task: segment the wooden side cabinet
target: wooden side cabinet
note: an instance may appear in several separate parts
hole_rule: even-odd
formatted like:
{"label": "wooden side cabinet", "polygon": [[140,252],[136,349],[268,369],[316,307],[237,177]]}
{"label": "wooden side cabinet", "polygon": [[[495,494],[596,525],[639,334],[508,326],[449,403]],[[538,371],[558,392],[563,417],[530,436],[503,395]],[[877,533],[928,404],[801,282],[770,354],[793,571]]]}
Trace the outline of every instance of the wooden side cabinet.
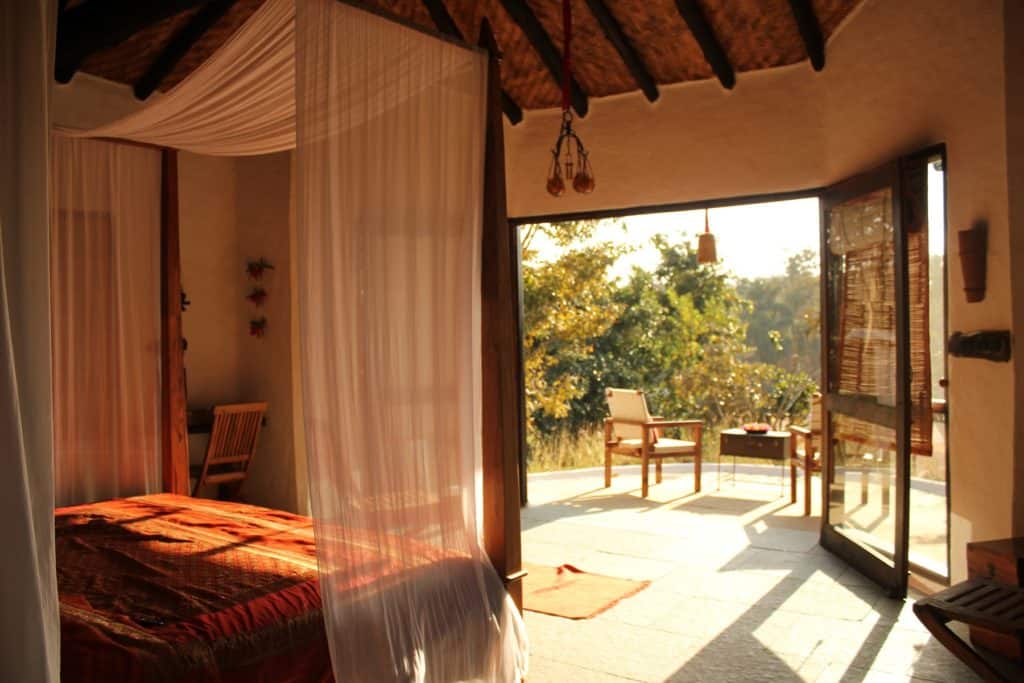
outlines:
{"label": "wooden side cabinet", "polygon": [[[1024,586],[1024,537],[967,543],[967,558],[968,578],[985,578],[1013,586]],[[1018,661],[1024,661],[1024,639],[1019,635],[1009,635],[995,632],[978,627],[970,627],[970,636],[973,644]]]}

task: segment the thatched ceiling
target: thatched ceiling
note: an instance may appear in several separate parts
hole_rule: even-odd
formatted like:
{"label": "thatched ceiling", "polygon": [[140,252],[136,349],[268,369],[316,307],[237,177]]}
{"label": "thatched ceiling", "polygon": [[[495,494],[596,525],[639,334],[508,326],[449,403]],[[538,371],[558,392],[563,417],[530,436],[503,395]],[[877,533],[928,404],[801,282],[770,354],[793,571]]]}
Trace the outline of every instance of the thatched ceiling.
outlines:
{"label": "thatched ceiling", "polygon": [[[717,77],[725,87],[733,87],[735,73],[796,63],[810,58],[815,69],[824,67],[824,42],[861,0],[573,0],[573,61],[576,86],[573,102],[576,109],[585,111],[588,99],[639,90],[653,101],[659,85]],[[180,82],[217,49],[265,0],[73,0],[64,3],[58,30],[56,78],[64,82],[79,70],[135,87],[137,96],[146,97],[155,89],[166,90]],[[503,57],[501,68],[507,112],[515,122],[518,110],[557,107],[561,101],[558,72],[562,41],[561,0],[364,0],[360,3],[405,19],[430,30],[457,35],[475,44],[483,18],[491,20]]]}

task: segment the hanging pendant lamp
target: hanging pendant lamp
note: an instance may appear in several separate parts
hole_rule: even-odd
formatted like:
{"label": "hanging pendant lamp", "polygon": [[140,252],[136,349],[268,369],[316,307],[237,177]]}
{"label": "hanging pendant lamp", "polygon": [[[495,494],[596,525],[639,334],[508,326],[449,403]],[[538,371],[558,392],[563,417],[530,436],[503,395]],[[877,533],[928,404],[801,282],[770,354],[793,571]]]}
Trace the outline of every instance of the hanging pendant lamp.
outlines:
{"label": "hanging pendant lamp", "polygon": [[710,232],[709,221],[709,211],[706,207],[705,212],[705,231],[699,235],[698,242],[697,258],[698,264],[702,265],[713,264],[717,262],[717,255],[716,244],[714,235]]}
{"label": "hanging pendant lamp", "polygon": [[563,0],[563,47],[562,120],[558,137],[552,152],[552,158],[546,186],[548,193],[556,197],[561,196],[566,188],[566,181],[570,180],[575,191],[582,194],[588,194],[595,189],[595,181],[588,154],[581,140],[572,127],[573,117],[570,105],[571,97],[571,37],[572,31],[571,0]]}

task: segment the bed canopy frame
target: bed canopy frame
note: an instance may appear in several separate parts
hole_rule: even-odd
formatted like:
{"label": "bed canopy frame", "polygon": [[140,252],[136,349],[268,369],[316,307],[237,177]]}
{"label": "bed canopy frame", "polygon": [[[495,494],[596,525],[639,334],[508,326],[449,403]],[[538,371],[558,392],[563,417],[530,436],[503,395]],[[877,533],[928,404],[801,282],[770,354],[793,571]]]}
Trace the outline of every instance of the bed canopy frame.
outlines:
{"label": "bed canopy frame", "polygon": [[[482,21],[479,46],[472,46],[459,38],[426,29],[403,18],[358,1],[338,0],[431,36],[470,49],[484,49],[488,55],[488,72],[480,292],[482,381],[482,454],[483,542],[487,554],[521,612],[522,608],[522,577],[520,502],[520,468],[526,442],[523,423],[518,234],[507,215],[500,54],[488,19]],[[159,146],[162,154],[161,227],[161,378],[161,439],[163,487],[167,493],[189,494],[188,439],[181,304],[182,295],[180,245],[178,177],[178,150]],[[120,144],[154,145],[117,138],[100,138]]]}

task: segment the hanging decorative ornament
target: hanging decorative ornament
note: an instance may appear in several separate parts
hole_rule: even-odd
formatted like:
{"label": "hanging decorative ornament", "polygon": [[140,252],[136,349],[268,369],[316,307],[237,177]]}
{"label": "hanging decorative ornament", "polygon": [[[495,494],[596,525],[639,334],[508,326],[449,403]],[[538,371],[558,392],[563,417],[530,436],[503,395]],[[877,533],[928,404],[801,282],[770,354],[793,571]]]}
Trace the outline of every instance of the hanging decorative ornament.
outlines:
{"label": "hanging decorative ornament", "polygon": [[566,188],[566,180],[571,181],[574,191],[583,194],[588,194],[594,190],[596,183],[587,152],[581,140],[573,128],[573,115],[571,109],[571,43],[572,31],[571,0],[563,0],[563,47],[562,120],[559,134],[552,152],[552,158],[546,186],[548,193],[556,197],[561,196]]}
{"label": "hanging decorative ornament", "polygon": [[706,207],[705,212],[705,232],[699,235],[698,242],[697,258],[698,264],[713,264],[717,262],[717,255],[716,244],[714,235],[710,232],[709,221],[709,211]]}

